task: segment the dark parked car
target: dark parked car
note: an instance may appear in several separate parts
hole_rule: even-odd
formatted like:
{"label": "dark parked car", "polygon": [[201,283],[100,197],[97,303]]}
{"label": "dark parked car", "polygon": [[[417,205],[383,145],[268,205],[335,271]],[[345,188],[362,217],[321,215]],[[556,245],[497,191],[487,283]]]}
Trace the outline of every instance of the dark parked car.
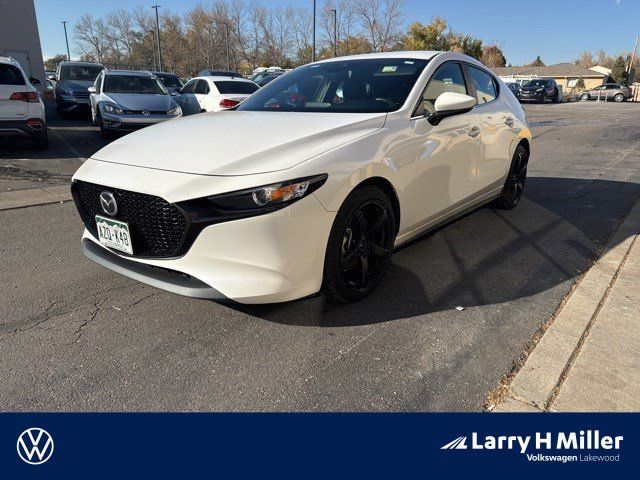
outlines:
{"label": "dark parked car", "polygon": [[263,74],[265,75],[258,76],[257,80],[253,80],[258,86],[263,87],[272,81],[285,73],[284,71],[272,71],[274,72],[270,72]]}
{"label": "dark parked car", "polygon": [[105,67],[99,63],[66,61],[59,64],[55,80],[56,80],[54,92],[55,107],[61,116],[77,111],[85,111],[90,111],[88,87],[92,86],[97,76]]}
{"label": "dark parked car", "polygon": [[197,75],[198,77],[209,76],[215,76],[236,77],[243,77],[238,72],[225,70],[203,70]]}
{"label": "dark parked car", "polygon": [[579,96],[582,101],[594,100],[598,98],[602,100],[613,100],[617,102],[622,102],[631,98],[633,94],[631,88],[628,86],[615,83],[609,83],[598,86],[593,89],[580,92]]}
{"label": "dark parked car", "polygon": [[150,72],[158,78],[169,93],[178,93],[183,86],[183,84],[179,77],[176,74],[164,72]]}
{"label": "dark parked car", "polygon": [[505,82],[506,86],[511,90],[517,99],[519,99],[520,98],[521,88],[519,84],[514,82]]}
{"label": "dark parked car", "polygon": [[559,90],[557,84],[554,79],[548,78],[543,78],[539,79],[533,79],[523,85],[520,94],[520,101],[535,101],[543,103],[550,100],[556,104],[559,100]]}

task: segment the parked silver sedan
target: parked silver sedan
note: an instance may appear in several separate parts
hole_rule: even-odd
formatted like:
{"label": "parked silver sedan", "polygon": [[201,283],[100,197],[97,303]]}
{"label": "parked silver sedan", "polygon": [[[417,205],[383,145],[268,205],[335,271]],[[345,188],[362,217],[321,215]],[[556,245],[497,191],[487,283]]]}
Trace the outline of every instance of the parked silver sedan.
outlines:
{"label": "parked silver sedan", "polygon": [[103,70],[98,76],[93,86],[89,88],[92,118],[95,125],[100,127],[101,134],[104,138],[115,132],[127,132],[174,118],[182,116],[182,111],[171,95],[156,76],[149,72],[137,71],[111,71]]}
{"label": "parked silver sedan", "polygon": [[595,89],[585,90],[579,93],[579,98],[583,101],[594,100],[598,99],[603,100],[613,100],[617,102],[622,102],[628,100],[633,96],[631,88],[628,86],[615,83],[607,83],[594,88]]}

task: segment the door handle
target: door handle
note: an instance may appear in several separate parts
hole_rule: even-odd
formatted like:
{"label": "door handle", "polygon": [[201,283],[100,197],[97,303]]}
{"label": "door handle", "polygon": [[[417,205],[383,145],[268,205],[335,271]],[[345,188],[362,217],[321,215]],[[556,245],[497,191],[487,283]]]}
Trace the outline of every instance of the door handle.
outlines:
{"label": "door handle", "polygon": [[479,127],[475,126],[474,126],[468,133],[471,138],[477,138],[479,135],[481,131]]}
{"label": "door handle", "polygon": [[515,123],[513,118],[511,117],[507,117],[505,120],[505,124],[510,127],[513,127]]}

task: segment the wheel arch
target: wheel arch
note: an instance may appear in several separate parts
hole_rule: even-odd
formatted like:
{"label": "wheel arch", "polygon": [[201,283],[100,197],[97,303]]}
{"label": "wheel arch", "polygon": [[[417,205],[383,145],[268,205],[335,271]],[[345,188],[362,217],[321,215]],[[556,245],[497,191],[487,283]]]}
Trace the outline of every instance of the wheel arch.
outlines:
{"label": "wheel arch", "polygon": [[350,193],[360,188],[367,186],[375,186],[385,193],[389,199],[392,205],[394,211],[396,232],[399,232],[400,228],[401,210],[399,198],[395,189],[390,181],[384,177],[374,176],[366,179],[359,183],[352,189]]}

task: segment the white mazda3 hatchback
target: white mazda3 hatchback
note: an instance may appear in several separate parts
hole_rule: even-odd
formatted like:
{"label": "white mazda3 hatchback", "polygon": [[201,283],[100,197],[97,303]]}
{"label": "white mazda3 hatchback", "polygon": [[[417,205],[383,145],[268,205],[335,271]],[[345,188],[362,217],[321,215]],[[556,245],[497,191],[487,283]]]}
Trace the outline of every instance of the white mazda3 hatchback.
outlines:
{"label": "white mazda3 hatchback", "polygon": [[169,291],[193,297],[251,303],[283,302],[314,294],[323,288],[331,298],[346,302],[363,298],[376,288],[385,274],[393,249],[420,234],[492,200],[497,208],[512,209],[519,203],[525,184],[531,137],[523,110],[510,89],[476,60],[453,52],[393,52],[338,58],[303,66],[283,75],[249,97],[236,110],[199,115],[153,126],[114,141],[80,166],[72,181],[72,193],[86,228],[82,242],[83,251],[90,259],[121,274]]}

